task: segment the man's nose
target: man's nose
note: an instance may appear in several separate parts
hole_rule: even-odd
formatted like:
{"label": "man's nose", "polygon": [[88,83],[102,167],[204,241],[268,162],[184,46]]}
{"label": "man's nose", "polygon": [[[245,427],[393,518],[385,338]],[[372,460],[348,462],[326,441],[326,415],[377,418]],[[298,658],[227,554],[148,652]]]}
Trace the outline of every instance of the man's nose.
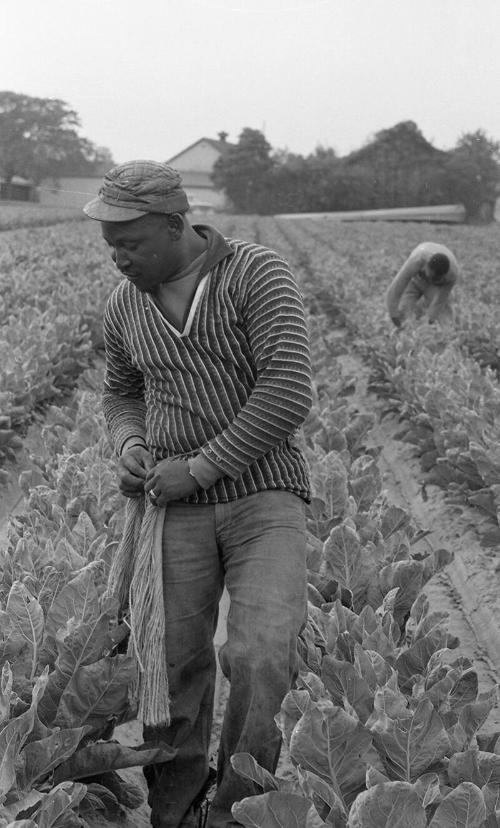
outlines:
{"label": "man's nose", "polygon": [[121,270],[126,269],[130,262],[127,252],[123,250],[119,250],[115,249],[112,257],[117,267]]}

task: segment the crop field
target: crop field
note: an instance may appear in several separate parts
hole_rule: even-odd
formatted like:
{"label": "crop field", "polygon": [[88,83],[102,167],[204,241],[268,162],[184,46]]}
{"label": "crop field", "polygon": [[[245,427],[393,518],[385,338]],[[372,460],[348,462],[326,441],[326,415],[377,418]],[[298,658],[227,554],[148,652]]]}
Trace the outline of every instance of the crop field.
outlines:
{"label": "crop field", "polygon": [[14,229],[21,227],[42,226],[52,225],[57,223],[71,220],[80,221],[84,219],[81,209],[77,208],[54,207],[41,205],[31,202],[22,203],[16,202],[2,202],[0,204],[0,231]]}
{"label": "crop field", "polygon": [[[293,828],[493,828],[500,826],[500,713],[498,709],[500,586],[500,228],[389,223],[342,223],[310,218],[290,221],[250,216],[219,216],[214,223],[228,236],[250,239],[276,250],[288,260],[302,288],[308,313],[314,371],[314,404],[304,428],[303,447],[310,465],[314,499],[307,508],[308,538],[309,618],[299,638],[300,674],[276,718],[283,737],[282,761],[272,776],[245,753],[233,757],[235,770],[255,781],[262,793],[235,805],[234,816],[244,827]],[[103,600],[107,572],[123,526],[124,501],[115,484],[113,453],[105,432],[99,396],[103,370],[101,320],[106,297],[119,280],[94,222],[67,222],[47,227],[18,226],[0,234],[0,670],[0,826],[145,826],[149,823],[139,767],[170,758],[168,747],[128,743],[120,738],[136,721],[127,690],[135,667],[123,644],[128,634],[113,602]],[[455,290],[456,324],[449,333],[423,323],[392,330],[382,301],[385,288],[413,247],[426,239],[449,245],[462,265],[462,280]]]}

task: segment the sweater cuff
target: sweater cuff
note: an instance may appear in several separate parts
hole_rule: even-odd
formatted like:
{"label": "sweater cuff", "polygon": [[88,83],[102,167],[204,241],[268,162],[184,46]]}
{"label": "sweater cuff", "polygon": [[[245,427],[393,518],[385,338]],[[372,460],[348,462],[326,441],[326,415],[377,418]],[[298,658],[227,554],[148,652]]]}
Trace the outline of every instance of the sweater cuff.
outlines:
{"label": "sweater cuff", "polygon": [[147,450],[147,446],[144,439],[139,436],[133,436],[126,439],[122,445],[119,452],[119,456],[124,455],[122,454],[135,446],[141,446]]}
{"label": "sweater cuff", "polygon": [[219,479],[223,476],[223,472],[214,465],[201,454],[200,454],[188,459],[189,470],[191,474],[202,488],[206,489],[213,485]]}

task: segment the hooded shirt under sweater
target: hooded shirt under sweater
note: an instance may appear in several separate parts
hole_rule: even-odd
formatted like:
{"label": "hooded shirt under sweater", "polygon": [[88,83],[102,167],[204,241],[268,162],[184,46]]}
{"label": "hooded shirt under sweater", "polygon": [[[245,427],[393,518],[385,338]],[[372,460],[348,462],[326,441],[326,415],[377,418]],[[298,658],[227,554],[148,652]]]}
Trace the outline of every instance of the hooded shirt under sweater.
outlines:
{"label": "hooded shirt under sweater", "polygon": [[225,238],[212,227],[195,225],[196,231],[208,239],[208,247],[187,321],[182,333],[168,322],[150,294],[141,292],[126,279],[119,284],[108,299],[104,319],[106,361],[103,406],[106,421],[118,455],[130,437],[143,437],[156,462],[164,458],[202,455],[223,474],[214,484],[185,499],[194,503],[225,502],[266,489],[287,490],[308,501],[310,496],[307,464],[296,439],[312,402],[309,342],[302,297],[286,262],[271,250],[252,243]]}

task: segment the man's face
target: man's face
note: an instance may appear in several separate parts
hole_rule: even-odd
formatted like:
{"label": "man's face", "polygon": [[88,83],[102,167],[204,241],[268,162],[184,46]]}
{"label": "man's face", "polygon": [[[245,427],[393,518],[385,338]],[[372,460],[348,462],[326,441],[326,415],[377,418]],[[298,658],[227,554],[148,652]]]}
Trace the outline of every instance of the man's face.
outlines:
{"label": "man's face", "polygon": [[443,286],[446,282],[446,274],[439,274],[434,271],[432,267],[429,266],[429,264],[425,264],[422,270],[425,278],[427,282],[431,285],[438,286]]}
{"label": "man's face", "polygon": [[154,292],[158,285],[168,280],[178,268],[178,246],[170,231],[167,219],[156,215],[149,215],[127,222],[101,222],[102,234],[111,251],[111,257],[122,274],[141,292]]}

